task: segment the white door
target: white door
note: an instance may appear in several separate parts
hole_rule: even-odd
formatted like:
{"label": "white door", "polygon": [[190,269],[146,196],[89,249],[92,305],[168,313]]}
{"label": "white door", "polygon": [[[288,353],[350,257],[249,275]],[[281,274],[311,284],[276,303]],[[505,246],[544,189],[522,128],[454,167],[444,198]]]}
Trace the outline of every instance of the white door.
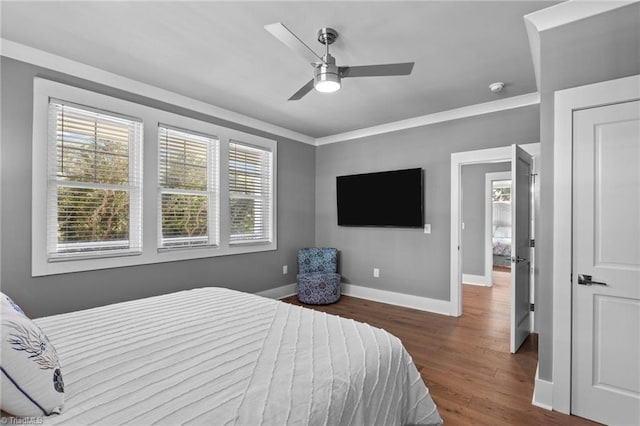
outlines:
{"label": "white door", "polygon": [[511,245],[511,302],[510,347],[511,353],[515,353],[530,334],[531,327],[530,314],[530,258],[531,180],[532,159],[529,154],[517,145],[512,145],[512,222]]}
{"label": "white door", "polygon": [[636,101],[581,110],[574,113],[573,128],[573,211],[572,320],[572,367],[571,410],[574,414],[611,425],[640,425],[640,102]]}

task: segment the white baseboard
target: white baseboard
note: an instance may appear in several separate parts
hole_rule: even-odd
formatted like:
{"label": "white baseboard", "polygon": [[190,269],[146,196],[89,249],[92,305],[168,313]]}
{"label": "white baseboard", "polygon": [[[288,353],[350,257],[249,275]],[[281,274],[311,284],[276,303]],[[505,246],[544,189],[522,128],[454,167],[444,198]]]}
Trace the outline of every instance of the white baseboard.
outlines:
{"label": "white baseboard", "polygon": [[429,298],[377,289],[350,284],[342,284],[342,294],[359,298],[395,305],[402,306],[429,312],[447,315],[451,315],[452,310],[450,301]]}
{"label": "white baseboard", "polygon": [[[342,283],[342,294],[359,298],[426,311],[429,312],[447,315],[451,315],[451,305],[450,301],[441,300],[376,289],[350,284]],[[294,283],[255,293],[258,295],[274,299],[280,299],[297,294],[297,283]]]}
{"label": "white baseboard", "polygon": [[536,369],[536,373],[534,387],[534,391],[532,401],[532,405],[551,411],[553,408],[553,383],[545,380],[539,379],[539,364]]}
{"label": "white baseboard", "polygon": [[276,299],[281,299],[297,294],[297,283],[294,283],[266,290],[256,293],[257,295],[269,298]]}
{"label": "white baseboard", "polygon": [[492,284],[491,280],[491,276],[485,276],[469,274],[462,274],[462,283],[465,284],[490,287]]}

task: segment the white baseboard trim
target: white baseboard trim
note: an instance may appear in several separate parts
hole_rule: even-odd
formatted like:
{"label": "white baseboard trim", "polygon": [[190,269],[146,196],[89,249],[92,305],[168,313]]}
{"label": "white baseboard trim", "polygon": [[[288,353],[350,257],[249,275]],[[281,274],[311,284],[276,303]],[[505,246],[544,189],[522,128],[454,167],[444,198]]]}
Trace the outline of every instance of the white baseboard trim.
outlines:
{"label": "white baseboard trim", "polygon": [[[451,316],[451,302],[447,301],[406,294],[376,289],[350,284],[342,284],[341,290],[344,295],[395,305]],[[282,299],[297,294],[297,283],[286,285],[266,290],[256,293],[258,295],[274,299]]]}
{"label": "white baseboard trim", "polygon": [[545,409],[550,411],[553,410],[553,383],[545,380],[539,379],[539,364],[536,369],[533,397],[532,400],[532,405]]}
{"label": "white baseboard trim", "polygon": [[269,298],[276,299],[281,299],[297,294],[297,283],[294,283],[266,290],[256,293],[257,295]]}
{"label": "white baseboard trim", "polygon": [[490,287],[492,284],[491,280],[491,276],[485,276],[469,274],[462,274],[462,283],[465,284]]}
{"label": "white baseboard trim", "polygon": [[435,299],[383,290],[376,289],[350,284],[342,283],[342,294],[355,297],[374,301],[384,303],[401,306],[450,316],[452,311],[450,301]]}

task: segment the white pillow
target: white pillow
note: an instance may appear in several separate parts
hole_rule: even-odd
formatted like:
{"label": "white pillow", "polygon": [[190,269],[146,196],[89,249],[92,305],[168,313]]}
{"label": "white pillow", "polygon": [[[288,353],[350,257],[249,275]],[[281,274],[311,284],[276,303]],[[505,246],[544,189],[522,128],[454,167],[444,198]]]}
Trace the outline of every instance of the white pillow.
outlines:
{"label": "white pillow", "polygon": [[5,412],[17,417],[26,417],[47,415],[60,413],[64,402],[64,386],[61,373],[61,369],[55,348],[37,325],[27,317],[21,309],[5,294],[0,293],[1,340],[0,348],[1,386],[0,408]]}

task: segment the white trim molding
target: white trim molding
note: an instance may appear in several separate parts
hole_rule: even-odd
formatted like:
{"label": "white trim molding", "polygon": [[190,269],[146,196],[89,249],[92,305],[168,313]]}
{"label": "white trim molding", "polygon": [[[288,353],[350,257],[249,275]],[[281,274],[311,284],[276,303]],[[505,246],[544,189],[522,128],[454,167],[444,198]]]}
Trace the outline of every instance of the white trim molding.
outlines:
{"label": "white trim molding", "polygon": [[539,363],[536,368],[536,372],[534,386],[534,390],[532,398],[532,405],[551,411],[553,402],[553,383],[545,380],[539,379]]}
{"label": "white trim molding", "polygon": [[[374,301],[388,304],[416,309],[437,314],[450,315],[451,308],[449,301],[441,300],[378,289],[357,285],[342,283],[341,288],[342,295]],[[275,299],[282,299],[297,294],[297,283],[293,283],[258,292],[254,294],[265,297]]]}
{"label": "white trim molding", "polygon": [[449,121],[513,109],[539,104],[540,97],[538,92],[511,97],[489,102],[461,107],[454,109],[421,116],[370,127],[348,132],[337,134],[316,139],[317,146],[340,142],[398,131]]}
{"label": "white trim molding", "polygon": [[462,282],[463,284],[479,286],[491,287],[492,285],[491,274],[487,275],[462,274]]}
{"label": "white trim molding", "polygon": [[555,92],[554,115],[554,165],[553,222],[553,269],[552,273],[553,303],[553,353],[552,357],[553,371],[552,375],[553,385],[553,409],[569,415],[571,408],[572,285],[572,187],[573,111],[610,104],[640,99],[640,75],[628,77],[559,91]]}
{"label": "white trim molding", "polygon": [[440,314],[451,316],[451,303],[448,301],[412,295],[350,284],[342,283],[342,294],[345,295],[374,301],[399,306]]}
{"label": "white trim molding", "polygon": [[292,283],[294,284],[289,284],[262,291],[255,293],[257,295],[273,299],[282,299],[297,294],[297,283]]}
{"label": "white trim molding", "polygon": [[278,135],[308,144],[315,145],[315,139],[309,136],[219,107],[173,92],[72,60],[8,40],[0,38],[0,55],[17,60],[71,75],[138,95],[151,98],[190,110],[273,134]]}
{"label": "white trim molding", "polygon": [[540,97],[538,92],[520,95],[489,102],[461,107],[454,109],[342,133],[317,138],[266,122],[151,85],[53,54],[8,40],[0,38],[0,55],[20,61],[74,76],[142,96],[154,99],[214,117],[244,125],[248,127],[284,137],[315,146],[347,141],[364,137],[378,135],[448,121],[512,109],[539,104]]}

